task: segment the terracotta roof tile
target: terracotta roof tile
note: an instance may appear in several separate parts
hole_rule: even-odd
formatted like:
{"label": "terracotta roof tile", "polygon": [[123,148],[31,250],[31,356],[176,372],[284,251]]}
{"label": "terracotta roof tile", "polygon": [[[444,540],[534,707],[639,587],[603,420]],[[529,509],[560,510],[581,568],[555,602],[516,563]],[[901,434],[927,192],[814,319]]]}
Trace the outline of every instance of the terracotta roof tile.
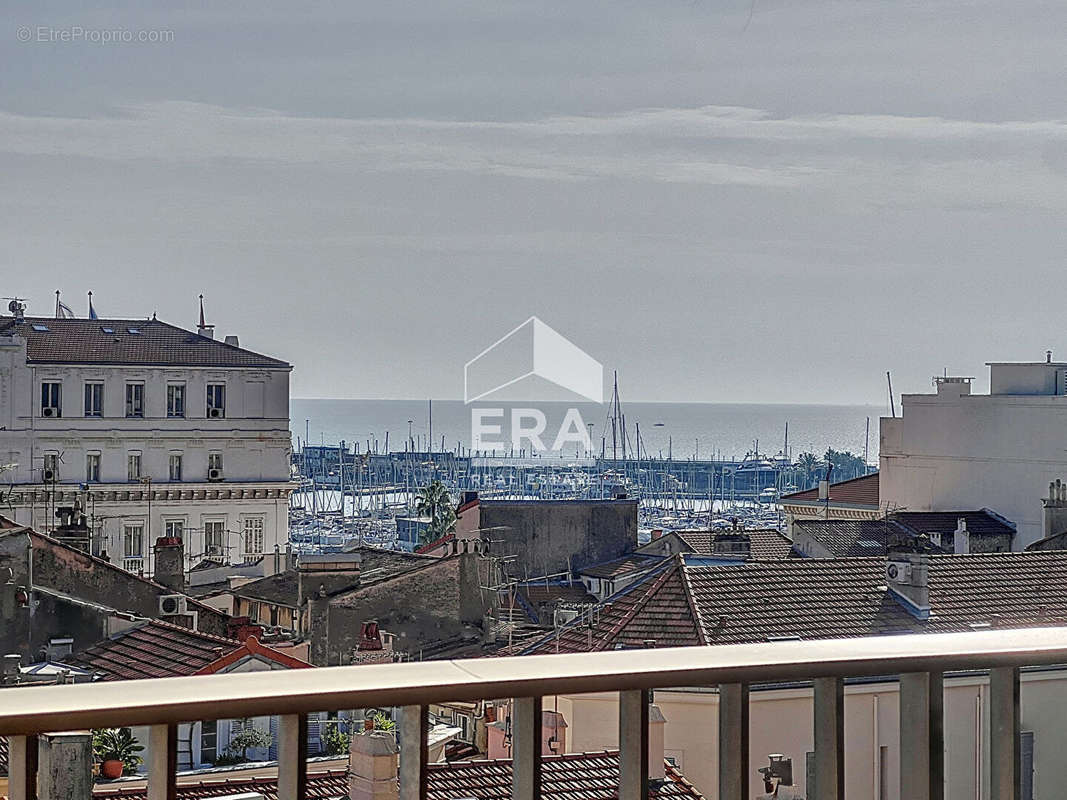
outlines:
{"label": "terracotta roof tile", "polygon": [[909,614],[885,587],[885,557],[756,561],[716,566],[684,565],[674,559],[571,624],[526,647],[524,653],[583,652],[641,646],[645,640],[655,640],[656,647],[701,644],[753,643],[781,637],[807,639],[841,638],[905,632],[951,632],[971,630],[974,624],[1022,627],[1067,623],[1067,551],[929,555],[930,619],[921,621]]}
{"label": "terracotta roof tile", "polygon": [[[865,505],[877,508],[880,502],[879,487],[879,473],[872,474],[829,485],[829,498],[832,503],[840,503],[852,505]],[[782,496],[781,502],[786,504],[792,501],[797,502],[815,502],[819,501],[818,488],[814,488]]]}
{"label": "terracotta roof tile", "polygon": [[68,659],[70,664],[101,673],[103,680],[114,680],[182,676],[192,675],[228,653],[243,647],[243,643],[191,630],[165,622],[153,620],[103,641]]}
{"label": "terracotta roof tile", "polygon": [[[750,542],[750,558],[760,560],[788,558],[793,543],[787,535],[775,529],[754,529],[743,531],[748,535]],[[702,530],[681,530],[673,532],[696,554],[703,555],[713,555],[714,531]]]}
{"label": "terracotta roof tile", "polygon": [[128,364],[149,366],[244,367],[272,369],[290,369],[286,362],[218,341],[158,320],[102,320],[35,318],[26,317],[25,323],[16,324],[14,318],[0,318],[0,334],[16,332],[27,340],[27,357],[32,363],[83,364]]}

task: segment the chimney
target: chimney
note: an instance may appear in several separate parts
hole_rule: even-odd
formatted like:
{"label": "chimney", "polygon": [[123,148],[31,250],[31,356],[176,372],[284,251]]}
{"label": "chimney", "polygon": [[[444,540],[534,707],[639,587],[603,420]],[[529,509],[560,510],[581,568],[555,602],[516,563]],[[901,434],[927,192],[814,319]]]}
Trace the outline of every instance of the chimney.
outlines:
{"label": "chimney", "polygon": [[818,488],[818,500],[821,502],[825,502],[829,500],[829,490],[830,484],[828,480],[823,479],[819,481]]}
{"label": "chimney", "polygon": [[663,529],[653,529],[651,532],[651,539],[652,541],[660,539],[663,535]]}
{"label": "chimney", "polygon": [[665,782],[665,768],[664,761],[665,757],[664,738],[666,719],[658,705],[652,704],[649,709],[648,745],[649,749],[648,757],[649,777],[650,782]]}
{"label": "chimney", "polygon": [[17,684],[20,679],[20,674],[21,656],[18,654],[8,654],[3,657],[2,674],[2,682],[0,685],[8,686]]}
{"label": "chimney", "polygon": [[227,335],[225,338],[225,344],[234,347],[239,347],[239,337],[236,335]]}
{"label": "chimney", "polygon": [[398,748],[393,734],[383,731],[371,730],[352,735],[349,753],[349,800],[396,800],[399,796],[398,771]]}
{"label": "chimney", "polygon": [[155,560],[154,580],[170,589],[176,593],[185,593],[186,587],[184,564],[184,549],[183,540],[178,537],[160,537],[156,541],[153,549]]}
{"label": "chimney", "polygon": [[214,339],[214,325],[206,324],[203,301],[204,298],[202,294],[199,297],[200,302],[199,317],[199,321],[197,331],[199,335],[210,339]]}
{"label": "chimney", "polygon": [[915,544],[899,543],[887,546],[886,578],[888,591],[907,611],[919,620],[926,620],[930,614],[928,571],[929,556],[925,551],[929,546],[925,536],[916,537]]}
{"label": "chimney", "polygon": [[749,534],[738,528],[733,530],[717,532],[713,537],[712,546],[712,551],[714,555],[747,560],[750,555],[751,543]]}
{"label": "chimney", "polygon": [[958,555],[970,553],[970,537],[966,525],[966,518],[958,518],[957,527],[953,535],[954,549],[954,553]]}
{"label": "chimney", "polygon": [[77,798],[91,798],[93,785],[92,770],[93,757],[92,748],[92,737],[89,731],[44,734],[40,736],[38,744],[38,800],[73,800]]}
{"label": "chimney", "polygon": [[1067,532],[1067,484],[1058,479],[1049,484],[1049,496],[1042,501],[1044,508],[1044,536],[1047,538]]}
{"label": "chimney", "polygon": [[379,625],[376,620],[365,621],[361,625],[360,640],[356,648],[361,651],[379,651],[383,649],[383,644]]}

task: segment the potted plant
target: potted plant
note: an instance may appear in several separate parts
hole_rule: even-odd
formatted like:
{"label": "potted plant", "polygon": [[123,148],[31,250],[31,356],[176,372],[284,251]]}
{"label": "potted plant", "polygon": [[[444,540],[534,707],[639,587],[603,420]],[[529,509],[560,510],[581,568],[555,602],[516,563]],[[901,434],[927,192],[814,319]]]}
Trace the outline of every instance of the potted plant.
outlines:
{"label": "potted plant", "polygon": [[93,745],[95,757],[101,762],[101,775],[105,778],[113,779],[121,777],[125,772],[134,772],[143,761],[139,754],[145,748],[137,742],[129,728],[99,729],[93,733]]}

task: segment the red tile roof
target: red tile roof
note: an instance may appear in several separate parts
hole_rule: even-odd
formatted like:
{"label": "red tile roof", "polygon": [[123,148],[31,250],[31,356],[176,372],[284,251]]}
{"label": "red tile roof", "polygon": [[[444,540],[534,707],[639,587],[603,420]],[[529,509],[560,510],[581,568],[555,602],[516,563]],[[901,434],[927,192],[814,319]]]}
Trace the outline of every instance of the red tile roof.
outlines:
{"label": "red tile roof", "polygon": [[[595,752],[544,756],[542,763],[542,799],[547,800],[614,800],[618,797],[619,763],[618,751]],[[429,764],[426,800],[458,800],[463,797],[481,800],[508,800],[511,796],[512,772],[510,759]],[[263,794],[269,800],[278,800],[277,776],[269,776],[237,779],[214,775],[195,782],[178,782],[176,800],[195,800],[251,792]],[[307,798],[314,800],[340,800],[348,797],[348,778],[346,769],[307,774]],[[650,787],[649,800],[703,800],[703,796],[668,761],[665,765],[665,781]],[[94,800],[147,800],[147,789],[141,785],[127,789],[105,784],[96,786],[93,794]]]}
{"label": "red tile roof", "polygon": [[158,320],[104,320],[33,318],[27,317],[24,323],[16,324],[14,318],[0,318],[0,334],[15,332],[27,340],[27,359],[33,363],[82,364],[112,364],[158,366],[222,367],[248,367],[270,369],[290,369],[286,362],[218,341]]}
{"label": "red tile roof", "polygon": [[1067,551],[928,555],[931,616],[924,621],[911,616],[885,587],[885,557],[756,561],[714,566],[688,565],[680,555],[577,620],[523,649],[523,653],[583,652],[642,646],[646,640],[655,640],[655,647],[759,642],[782,637],[805,639],[841,638],[905,632],[955,632],[972,630],[975,623],[1017,628],[1067,623]]}
{"label": "red tile roof", "polygon": [[243,643],[192,630],[157,620],[124,631],[69,658],[68,663],[100,673],[102,680],[123,680],[208,674],[221,670],[244,657],[258,657],[279,663],[288,668],[310,667],[311,665],[261,644],[252,637]]}
{"label": "red tile roof", "polygon": [[[879,487],[879,473],[876,473],[829,485],[829,499],[831,503],[854,505],[864,505],[877,508],[880,502]],[[793,502],[819,502],[818,488],[814,488],[782,496],[781,501],[784,505]]]}

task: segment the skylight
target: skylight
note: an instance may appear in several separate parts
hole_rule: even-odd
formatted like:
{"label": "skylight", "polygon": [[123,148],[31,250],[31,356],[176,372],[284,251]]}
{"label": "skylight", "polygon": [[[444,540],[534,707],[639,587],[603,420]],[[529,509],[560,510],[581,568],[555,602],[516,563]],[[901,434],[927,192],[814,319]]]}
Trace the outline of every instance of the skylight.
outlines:
{"label": "skylight", "polygon": [[101,331],[106,334],[114,334],[114,329],[110,327],[101,327]]}
{"label": "skylight", "polygon": [[42,324],[32,324],[33,330],[40,332],[49,332],[49,326]]}
{"label": "skylight", "polygon": [[133,334],[140,334],[140,331],[141,332],[139,328],[138,328],[131,327],[127,328],[128,333]]}

